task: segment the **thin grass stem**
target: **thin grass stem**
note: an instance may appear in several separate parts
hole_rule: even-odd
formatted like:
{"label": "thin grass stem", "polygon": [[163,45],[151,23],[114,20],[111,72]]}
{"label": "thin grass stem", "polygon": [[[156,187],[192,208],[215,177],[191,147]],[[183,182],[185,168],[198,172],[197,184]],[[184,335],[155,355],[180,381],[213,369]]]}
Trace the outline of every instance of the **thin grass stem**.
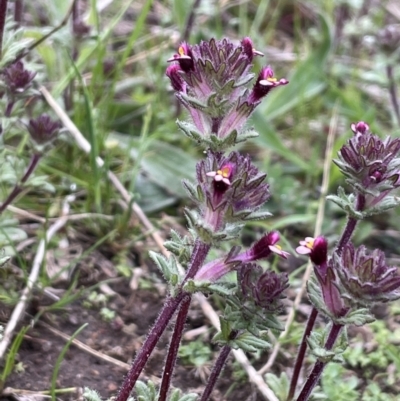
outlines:
{"label": "thin grass stem", "polygon": [[7,5],[8,1],[6,0],[0,0],[0,59],[2,58],[2,54],[3,46],[2,48],[3,42],[4,30],[6,18],[7,10]]}

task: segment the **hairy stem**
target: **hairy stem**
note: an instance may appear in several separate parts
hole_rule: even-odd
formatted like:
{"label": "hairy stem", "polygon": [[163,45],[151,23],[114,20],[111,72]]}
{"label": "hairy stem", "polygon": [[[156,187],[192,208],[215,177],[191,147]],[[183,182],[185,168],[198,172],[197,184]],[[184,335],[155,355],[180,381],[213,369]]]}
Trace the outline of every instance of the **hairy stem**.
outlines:
{"label": "hairy stem", "polygon": [[[188,294],[182,291],[180,291],[176,297],[172,298],[172,297],[167,300],[160,314],[143,345],[132,364],[130,369],[122,384],[115,401],[126,401],[128,398],[139,376],[158,342],[160,337],[163,333],[179,305]],[[202,266],[209,251],[210,246],[197,239],[194,246],[188,270],[183,283],[187,280],[193,278],[201,266]]]}
{"label": "hairy stem", "polygon": [[172,378],[173,372],[175,366],[179,348],[185,324],[191,301],[191,296],[187,295],[183,300],[177,316],[174,328],[173,334],[172,334],[168,352],[164,368],[160,389],[158,401],[165,401],[169,390]]}
{"label": "hairy stem", "polygon": [[[318,360],[315,364],[302,390],[297,399],[297,401],[307,401],[310,396],[312,391],[318,382],[319,379],[327,362],[323,362]],[[331,350],[341,331],[344,325],[337,324],[333,324],[325,345],[325,350]]]}
{"label": "hairy stem", "polygon": [[294,397],[297,384],[299,376],[303,363],[307,347],[307,343],[306,338],[310,335],[315,322],[318,315],[318,310],[314,307],[308,319],[306,328],[304,332],[298,352],[295,363],[294,368],[293,375],[291,380],[289,392],[287,397],[287,401],[291,401]]}
{"label": "hairy stem", "polygon": [[[313,308],[309,318],[307,324],[297,355],[292,378],[288,395],[287,401],[291,401],[293,399],[298,380],[299,375],[302,367],[307,346],[306,339],[310,334],[315,323],[316,319],[318,315],[318,309]],[[335,252],[340,256],[345,246],[350,240],[353,234],[357,224],[358,220],[352,217],[349,217],[346,224],[341,237],[335,250]],[[358,193],[356,203],[356,211],[362,211],[365,207],[365,196]]]}
{"label": "hairy stem", "polygon": [[203,264],[210,249],[210,245],[204,243],[198,239],[196,239],[192,254],[190,265],[185,277],[183,284],[189,279],[193,279],[196,274],[200,268]]}
{"label": "hairy stem", "polygon": [[41,157],[41,154],[35,153],[31,158],[30,162],[26,171],[24,175],[20,181],[20,183],[15,186],[12,191],[8,196],[6,200],[1,204],[0,209],[0,215],[6,209],[23,190],[23,185],[20,185],[25,183],[32,174],[37,166],[38,163]]}
{"label": "hairy stem", "polygon": [[[341,237],[335,250],[335,251],[339,257],[340,256],[345,246],[349,242],[358,222],[358,220],[352,217],[349,217],[344,230]],[[356,205],[356,209],[357,211],[361,211],[364,209],[365,205],[365,196],[361,194],[358,194],[357,197]]]}
{"label": "hairy stem", "polygon": [[[202,395],[199,401],[207,401],[211,394],[221,373],[229,355],[231,348],[229,345],[225,345],[221,350],[216,362],[211,373],[206,386]],[[230,339],[233,340],[237,336],[238,332],[235,330],[230,333]]]}
{"label": "hairy stem", "polygon": [[167,299],[162,310],[144,343],[135,358],[122,384],[115,401],[126,401],[128,398],[138,378],[151,354],[170,321],[177,308],[186,295],[182,292],[176,297]]}

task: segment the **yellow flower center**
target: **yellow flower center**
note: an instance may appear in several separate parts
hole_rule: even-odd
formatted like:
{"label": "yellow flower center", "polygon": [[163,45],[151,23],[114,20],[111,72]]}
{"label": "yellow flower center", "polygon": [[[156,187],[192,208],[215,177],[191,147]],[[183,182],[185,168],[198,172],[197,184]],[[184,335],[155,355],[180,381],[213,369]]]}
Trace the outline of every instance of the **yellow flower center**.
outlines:
{"label": "yellow flower center", "polygon": [[219,170],[217,172],[218,175],[220,175],[225,178],[229,178],[231,172],[231,168],[228,166],[224,166],[226,167],[223,167]]}
{"label": "yellow flower center", "polygon": [[267,81],[272,82],[277,82],[277,78],[273,77],[269,77],[271,78],[267,78]]}
{"label": "yellow flower center", "polygon": [[312,239],[314,238],[310,239],[306,241],[306,245],[305,246],[310,249],[312,249],[314,245],[314,239]]}
{"label": "yellow flower center", "polygon": [[183,47],[181,45],[178,50],[178,52],[180,56],[184,56],[185,55],[185,51]]}

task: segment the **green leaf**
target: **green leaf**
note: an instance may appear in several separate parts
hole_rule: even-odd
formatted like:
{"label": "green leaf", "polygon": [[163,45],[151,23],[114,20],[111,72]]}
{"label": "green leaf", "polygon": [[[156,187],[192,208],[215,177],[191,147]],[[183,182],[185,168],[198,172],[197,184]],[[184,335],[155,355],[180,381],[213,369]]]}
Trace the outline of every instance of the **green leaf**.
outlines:
{"label": "green leaf", "polygon": [[[252,333],[245,332],[233,340],[232,343],[236,345],[242,349],[247,352],[255,352],[258,350],[263,350],[267,349],[271,347],[271,344],[267,341],[251,334]],[[234,345],[231,346],[234,347]]]}
{"label": "green leaf", "polygon": [[338,323],[342,323],[347,325],[352,324],[359,326],[365,325],[365,324],[374,322],[376,320],[374,316],[371,314],[369,309],[367,308],[361,308],[359,309],[353,310],[348,313],[345,317],[338,319],[337,320]]}
{"label": "green leaf", "polygon": [[288,393],[289,391],[289,380],[287,375],[286,372],[281,372],[280,376],[279,377],[274,374],[270,373],[265,374],[265,379],[267,383],[271,389],[280,401],[285,401]]}
{"label": "green leaf", "polygon": [[155,263],[163,275],[166,281],[172,284],[172,280],[175,284],[178,280],[179,276],[179,272],[174,256],[172,256],[168,259],[156,252],[150,250],[149,255]]}
{"label": "green leaf", "polygon": [[94,390],[84,387],[83,396],[87,401],[102,401],[100,395]]}
{"label": "green leaf", "polygon": [[184,198],[187,194],[180,182],[184,179],[191,181],[195,181],[196,161],[191,155],[176,147],[157,141],[150,143],[148,150],[141,160],[141,165],[151,181],[163,188],[168,193]]}
{"label": "green leaf", "polygon": [[193,393],[189,393],[189,394],[184,395],[178,400],[181,401],[195,401],[197,400],[199,396],[197,394]]}

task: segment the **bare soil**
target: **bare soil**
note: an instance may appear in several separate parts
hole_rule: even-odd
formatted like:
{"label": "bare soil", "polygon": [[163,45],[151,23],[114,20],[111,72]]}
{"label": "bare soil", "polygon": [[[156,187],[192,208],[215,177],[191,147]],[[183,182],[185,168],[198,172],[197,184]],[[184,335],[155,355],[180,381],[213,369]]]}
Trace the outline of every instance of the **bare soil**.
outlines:
{"label": "bare soil", "polygon": [[[77,336],[77,340],[98,352],[98,356],[93,355],[71,343],[60,366],[56,382],[56,389],[70,389],[64,394],[58,396],[63,400],[72,400],[81,399],[83,387],[94,389],[104,398],[115,395],[132,359],[144,340],[148,330],[156,318],[159,311],[162,306],[165,294],[160,294],[157,289],[138,289],[134,291],[130,289],[128,279],[122,279],[109,286],[117,293],[107,304],[107,308],[116,312],[116,317],[109,322],[103,321],[99,308],[89,308],[80,301],[75,301],[61,310],[44,312],[40,318],[26,334],[19,350],[14,371],[5,382],[3,395],[0,400],[11,399],[22,399],[22,394],[38,399],[39,393],[49,390],[56,365],[56,361],[67,341],[60,333],[70,336],[87,322],[85,329]],[[257,400],[256,390],[245,381],[232,387],[232,360],[230,360],[214,393],[213,400],[225,400],[229,392],[229,399],[250,400]],[[200,394],[204,386],[202,379],[209,374],[206,365],[203,370],[190,366],[184,366],[179,361],[172,384],[186,392],[196,392]],[[140,379],[145,381],[150,379],[159,384],[168,341],[168,331],[163,336],[148,365]],[[29,306],[25,317],[20,327],[32,324],[32,316],[46,306],[49,302],[43,294],[36,294]],[[195,304],[189,315],[187,322],[187,330],[208,324]],[[102,358],[103,354],[127,364],[121,367]],[[0,305],[4,316],[11,312],[11,308]],[[211,330],[205,341],[209,340],[213,334]],[[217,355],[218,346],[213,354]]]}

